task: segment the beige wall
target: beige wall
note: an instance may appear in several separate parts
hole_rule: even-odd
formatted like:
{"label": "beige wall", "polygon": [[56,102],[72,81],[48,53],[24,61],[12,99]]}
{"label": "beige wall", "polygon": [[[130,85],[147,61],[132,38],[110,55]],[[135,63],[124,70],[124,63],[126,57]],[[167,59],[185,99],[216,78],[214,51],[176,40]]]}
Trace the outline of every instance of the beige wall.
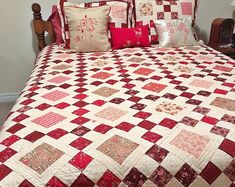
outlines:
{"label": "beige wall", "polygon": [[[31,72],[33,67],[33,63],[35,56],[36,47],[35,36],[32,32],[31,26],[32,22],[32,16],[31,5],[34,1],[30,0],[26,0],[22,1],[18,0],[5,0],[1,1],[0,14],[0,40],[1,44],[0,51],[0,93],[13,93],[21,91]],[[43,17],[48,18],[51,7],[51,4],[58,2],[55,0],[36,0],[41,4],[43,8]]]}
{"label": "beige wall", "polygon": [[[26,81],[31,72],[33,67],[33,63],[35,56],[35,52],[37,48],[37,45],[35,41],[35,36],[32,32],[31,25],[32,18],[31,5],[34,1],[30,0],[19,1],[13,1],[8,0],[4,1],[1,1],[0,22],[1,26],[0,31],[0,40],[1,44],[0,51],[0,93],[10,93],[19,92],[23,88]],[[210,25],[213,19],[217,17],[232,17],[232,13],[235,8],[229,5],[232,0],[200,0],[197,22],[198,30],[200,35],[204,40],[208,41],[209,33],[210,29]],[[46,18],[49,16],[50,9],[52,4],[57,2],[57,0],[36,0],[41,4],[42,8],[43,17]]]}

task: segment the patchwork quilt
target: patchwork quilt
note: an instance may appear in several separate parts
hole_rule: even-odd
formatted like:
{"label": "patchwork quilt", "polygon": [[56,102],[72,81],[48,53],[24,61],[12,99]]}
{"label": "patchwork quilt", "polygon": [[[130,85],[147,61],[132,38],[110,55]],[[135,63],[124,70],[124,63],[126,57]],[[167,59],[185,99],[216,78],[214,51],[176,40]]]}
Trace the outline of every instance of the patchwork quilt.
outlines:
{"label": "patchwork quilt", "polygon": [[69,54],[61,47],[54,44],[45,48],[36,59],[36,66],[25,88],[22,92],[0,132],[0,187],[41,187],[45,186],[56,187],[88,187],[92,186],[107,187],[137,187],[141,186],[146,187],[156,186],[161,187],[185,187],[189,186],[198,187],[235,187],[235,61],[206,46],[200,46],[176,48],[161,48],[154,46],[147,48],[132,48],[102,53],[75,53]]}

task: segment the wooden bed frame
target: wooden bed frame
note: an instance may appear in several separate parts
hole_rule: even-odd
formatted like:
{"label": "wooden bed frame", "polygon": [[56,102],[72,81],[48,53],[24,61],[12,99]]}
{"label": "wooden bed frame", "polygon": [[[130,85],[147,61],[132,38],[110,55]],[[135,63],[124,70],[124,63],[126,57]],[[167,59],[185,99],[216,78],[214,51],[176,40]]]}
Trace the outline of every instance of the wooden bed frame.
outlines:
{"label": "wooden bed frame", "polygon": [[40,51],[47,45],[46,43],[45,36],[45,32],[47,32],[49,36],[51,44],[55,42],[55,36],[54,31],[52,25],[50,21],[45,21],[42,19],[41,12],[41,7],[38,3],[34,3],[32,6],[32,9],[34,13],[33,16],[34,16],[33,23],[35,32],[37,36],[38,42],[38,48]]}

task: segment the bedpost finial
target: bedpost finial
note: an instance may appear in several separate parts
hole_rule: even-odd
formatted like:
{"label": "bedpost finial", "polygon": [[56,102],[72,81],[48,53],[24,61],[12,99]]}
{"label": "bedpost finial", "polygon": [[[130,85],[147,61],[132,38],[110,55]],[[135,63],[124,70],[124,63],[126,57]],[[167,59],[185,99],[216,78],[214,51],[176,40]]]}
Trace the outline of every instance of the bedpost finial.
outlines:
{"label": "bedpost finial", "polygon": [[32,6],[32,8],[33,12],[38,14],[39,13],[41,12],[41,7],[38,3],[34,3]]}
{"label": "bedpost finial", "polygon": [[41,19],[41,7],[38,3],[34,3],[32,6],[32,9],[34,13],[34,19]]}

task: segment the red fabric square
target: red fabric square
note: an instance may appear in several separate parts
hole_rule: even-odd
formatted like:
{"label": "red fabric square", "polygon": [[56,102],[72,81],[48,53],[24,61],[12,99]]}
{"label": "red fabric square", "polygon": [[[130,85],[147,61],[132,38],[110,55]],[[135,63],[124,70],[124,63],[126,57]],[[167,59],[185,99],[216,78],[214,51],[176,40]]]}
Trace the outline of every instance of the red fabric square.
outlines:
{"label": "red fabric square", "polygon": [[227,153],[233,157],[235,157],[235,142],[232,141],[228,139],[225,139],[222,143],[219,148],[220,149]]}
{"label": "red fabric square", "polygon": [[78,116],[82,116],[90,111],[87,110],[82,108],[79,109],[74,111],[73,114],[77,115]]}
{"label": "red fabric square", "polygon": [[39,139],[44,136],[44,134],[40,132],[36,131],[35,131],[31,133],[24,138],[25,139],[33,143],[34,142],[38,140]]}
{"label": "red fabric square", "polygon": [[91,141],[86,139],[82,137],[81,137],[77,139],[71,143],[69,144],[72,146],[78,149],[78,150],[82,150],[86,147],[92,143]]}
{"label": "red fabric square", "polygon": [[171,12],[171,6],[169,5],[164,5],[164,12]]}
{"label": "red fabric square", "polygon": [[212,125],[216,125],[217,124],[219,120],[215,118],[207,116],[204,116],[201,121],[203,121],[204,122]]}
{"label": "red fabric square", "polygon": [[124,131],[129,132],[134,126],[135,125],[125,122],[123,122],[116,126],[116,128],[117,128]]}
{"label": "red fabric square", "polygon": [[93,104],[97,106],[101,106],[106,103],[104,102],[106,101],[101,100],[97,100],[92,103]]}
{"label": "red fabric square", "polygon": [[148,132],[143,135],[142,138],[151,142],[155,143],[162,138],[162,136],[157,134],[153,132],[148,131]]}
{"label": "red fabric square", "polygon": [[69,105],[70,107],[70,105],[64,102],[63,102],[61,103],[60,103],[54,106],[57,107],[55,108],[62,109],[67,108]]}
{"label": "red fabric square", "polygon": [[146,119],[153,114],[150,113],[141,111],[137,113],[133,116],[135,117],[142,118],[142,119]]}
{"label": "red fabric square", "polygon": [[25,126],[21,124],[17,123],[17,124],[11,127],[6,131],[9,132],[13,134],[24,128]]}
{"label": "red fabric square", "polygon": [[82,170],[86,168],[89,163],[93,160],[93,158],[86,154],[82,152],[79,152],[77,155],[72,158],[69,162],[71,164],[75,167]]}
{"label": "red fabric square", "polygon": [[4,150],[0,152],[0,162],[2,162],[3,163],[15,154],[18,153],[16,151],[10,148],[8,148],[4,149]]}
{"label": "red fabric square", "polygon": [[163,119],[159,124],[159,125],[164,126],[171,129],[177,124],[177,122],[171,119],[167,118]]}
{"label": "red fabric square", "polygon": [[15,135],[12,135],[10,136],[1,142],[2,145],[9,146],[13,144],[19,140],[21,139],[19,137]]}
{"label": "red fabric square", "polygon": [[195,95],[193,94],[188,92],[184,92],[179,96],[185,97],[190,99]]}
{"label": "red fabric square", "polygon": [[229,92],[227,90],[217,89],[215,89],[214,93],[224,95],[225,95]]}
{"label": "red fabric square", "polygon": [[142,26],[134,28],[116,28],[112,27],[110,28],[112,40],[112,48],[113,50],[118,49],[129,47],[146,47],[150,46],[148,34],[148,26],[146,25],[147,26]]}
{"label": "red fabric square", "polygon": [[50,107],[51,105],[44,103],[39,105],[36,107],[37,109],[43,111]]}
{"label": "red fabric square", "polygon": [[23,121],[24,120],[30,116],[23,114],[21,114],[19,115],[13,119],[12,120],[12,121],[19,122]]}
{"label": "red fabric square", "polygon": [[209,162],[205,168],[203,170],[200,175],[201,175],[203,179],[207,181],[210,185],[214,182],[221,173],[221,170],[215,165],[211,162]]}
{"label": "red fabric square", "polygon": [[153,127],[157,125],[157,124],[154,123],[150,121],[146,120],[143,121],[138,124],[138,126],[143,128],[147,130],[151,130]]}
{"label": "red fabric square", "polygon": [[132,168],[132,169],[129,173],[125,178],[123,182],[126,184],[132,184],[130,185],[134,187],[138,187],[143,186],[139,184],[144,184],[147,179],[147,177],[135,168]]}
{"label": "red fabric square", "polygon": [[197,174],[195,170],[192,167],[185,163],[177,173],[175,176],[176,179],[181,182],[184,186],[188,186],[197,178]]}
{"label": "red fabric square", "polygon": [[79,125],[82,125],[87,122],[91,120],[83,117],[79,117],[75,119],[70,122],[75,123]]}
{"label": "red fabric square", "polygon": [[99,132],[103,134],[104,134],[113,128],[113,127],[103,124],[102,124],[98,126],[93,130]]}
{"label": "red fabric square", "polygon": [[56,129],[52,131],[47,134],[49,136],[55,139],[59,139],[60,138],[66,134],[68,133],[68,132],[62,129]]}
{"label": "red fabric square", "polygon": [[[62,181],[57,178],[58,177],[53,176],[50,180],[46,185],[47,186],[63,187],[67,187],[67,185],[65,185]],[[29,186],[25,186],[23,187],[27,187]]]}
{"label": "red fabric square", "polygon": [[133,102],[137,102],[141,100],[141,98],[136,96],[131,96],[133,97],[128,98],[128,100]]}
{"label": "red fabric square", "polygon": [[82,173],[83,174],[80,174],[78,178],[75,180],[71,186],[72,187],[92,187],[96,184],[92,181]]}
{"label": "red fabric square", "polygon": [[19,186],[20,187],[35,187],[35,186],[31,184],[28,180],[25,179]]}
{"label": "red fabric square", "polygon": [[111,172],[112,171],[107,170],[100,179],[97,183],[99,187],[117,187],[121,182],[121,181],[116,175]]}
{"label": "red fabric square", "polygon": [[0,181],[6,177],[6,176],[12,172],[12,170],[6,166],[2,164],[0,166],[0,175],[1,173],[0,177]]}
{"label": "red fabric square", "polygon": [[146,156],[147,155],[159,163],[161,163],[165,158],[168,154],[169,152],[163,148],[158,146],[159,145],[154,145],[146,152]]}

